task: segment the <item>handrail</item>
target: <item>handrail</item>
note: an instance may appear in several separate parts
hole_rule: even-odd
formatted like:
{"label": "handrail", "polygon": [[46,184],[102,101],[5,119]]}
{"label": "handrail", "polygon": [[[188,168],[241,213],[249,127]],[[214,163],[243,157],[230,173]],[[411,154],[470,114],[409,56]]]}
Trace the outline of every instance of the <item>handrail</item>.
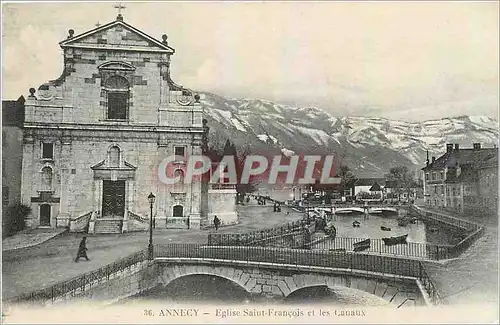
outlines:
{"label": "handrail", "polygon": [[87,286],[91,286],[93,282],[105,279],[109,279],[109,277],[123,271],[132,266],[147,259],[147,250],[142,250],[119,260],[90,272],[88,272],[70,279],[56,284],[30,293],[24,294],[5,300],[6,302],[17,303],[25,301],[30,302],[37,302],[44,303],[50,300],[53,302],[59,297],[65,296],[65,295],[78,289],[84,291]]}
{"label": "handrail", "polygon": [[88,231],[90,221],[94,212],[95,211],[91,211],[77,217],[73,219],[70,219],[70,221],[69,225],[70,231],[80,231],[82,230],[86,232]]}
{"label": "handrail", "polygon": [[[157,244],[154,248],[154,258],[192,258],[212,260],[213,259],[233,261],[270,263],[286,265],[307,266],[353,270],[373,272],[404,277],[410,277],[420,280],[433,303],[440,303],[441,299],[437,289],[432,282],[422,262],[417,260],[388,256],[361,254],[346,252],[312,251],[305,249],[297,249],[262,247],[223,246],[208,246],[200,244]],[[83,292],[98,280],[109,280],[110,276],[117,274],[140,262],[144,262],[147,258],[147,250],[142,250],[127,257],[93,271],[43,289],[7,300],[7,302],[24,302],[22,301],[45,303],[50,301],[54,303],[56,299],[78,291]]]}
{"label": "handrail", "polygon": [[174,258],[220,260],[268,263],[299,266],[332,267],[340,269],[366,271],[405,277],[412,277],[421,281],[433,304],[438,304],[443,300],[424,267],[423,263],[419,260],[380,255],[358,254],[351,252],[312,251],[305,249],[296,249],[269,247],[216,246],[205,246],[197,244],[168,244],[166,245],[156,245],[154,251],[154,258]]}
{"label": "handrail", "polygon": [[420,273],[419,279],[424,287],[430,298],[432,303],[435,305],[443,304],[444,302],[443,298],[442,297],[437,288],[433,282],[426,269],[423,263],[421,261],[420,263]]}
{"label": "handrail", "polygon": [[141,222],[149,223],[149,218],[145,218],[137,214],[130,211],[127,211],[129,217],[133,217],[132,218],[137,220]]}

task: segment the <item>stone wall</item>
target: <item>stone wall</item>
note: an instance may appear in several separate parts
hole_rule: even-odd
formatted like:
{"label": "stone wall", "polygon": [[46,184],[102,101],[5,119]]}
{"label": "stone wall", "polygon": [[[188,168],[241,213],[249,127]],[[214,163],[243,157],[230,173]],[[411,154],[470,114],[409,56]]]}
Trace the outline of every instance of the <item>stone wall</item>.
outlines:
{"label": "stone wall", "polygon": [[284,298],[296,291],[303,288],[317,286],[327,286],[331,288],[340,287],[346,287],[370,293],[382,298],[396,305],[413,306],[424,304],[423,298],[415,281],[411,279],[400,279],[385,276],[353,271],[337,271],[333,273],[326,270],[315,270],[311,268],[303,270],[294,267],[290,268],[283,266],[278,269],[273,265],[268,268],[264,265],[247,265],[239,267],[219,265],[211,265],[207,262],[200,264],[195,264],[177,262],[173,263],[163,263],[159,269],[159,284],[165,287],[174,280],[188,275],[203,274],[217,276],[231,281],[244,288],[247,292],[257,295],[263,295],[270,298]]}
{"label": "stone wall", "polygon": [[221,221],[221,226],[233,225],[239,223],[238,215],[236,211],[236,189],[209,189],[208,192],[208,220],[207,227],[213,227],[213,221],[215,214]]}
{"label": "stone wall", "polygon": [[[164,184],[158,180],[157,167],[166,156],[173,154],[174,145],[183,145],[190,151],[192,147],[189,134],[178,135],[173,139],[169,139],[167,146],[158,146],[159,132],[130,132],[126,133],[112,130],[89,132],[85,130],[75,130],[64,135],[58,131],[45,129],[34,133],[30,143],[26,143],[24,149],[25,158],[23,162],[24,178],[23,187],[23,201],[32,206],[33,211],[31,223],[33,227],[38,225],[38,206],[43,202],[32,202],[34,197],[38,197],[41,186],[41,171],[44,166],[49,166],[53,169],[52,196],[58,201],[49,203],[54,207],[53,216],[75,218],[91,211],[100,211],[102,203],[102,179],[95,179],[97,172],[90,168],[108,160],[108,150],[113,146],[119,146],[121,155],[120,164],[122,168],[128,164],[136,167],[136,171],[130,171],[131,178],[126,181],[125,196],[125,210],[144,216],[148,216],[150,209],[147,197],[150,192],[156,193],[157,199],[154,208],[154,215],[160,220],[172,215],[172,207],[176,204],[182,204],[186,217],[191,214],[193,204],[198,207],[194,211],[199,211],[200,195],[194,196],[190,193],[196,184],[185,184],[185,194],[175,196],[170,193],[173,186]],[[52,138],[54,142],[54,160],[41,160],[41,142]],[[166,223],[158,221],[158,225]]]}

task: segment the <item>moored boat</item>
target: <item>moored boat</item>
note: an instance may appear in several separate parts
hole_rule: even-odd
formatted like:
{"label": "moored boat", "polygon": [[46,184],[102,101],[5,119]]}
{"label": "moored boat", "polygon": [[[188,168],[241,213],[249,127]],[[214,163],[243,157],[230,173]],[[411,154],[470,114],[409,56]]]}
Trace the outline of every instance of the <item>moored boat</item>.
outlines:
{"label": "moored boat", "polygon": [[405,235],[394,237],[385,237],[381,239],[384,241],[385,245],[389,245],[406,244],[407,242],[407,238],[408,234],[405,234]]}
{"label": "moored boat", "polygon": [[366,240],[361,241],[353,244],[354,250],[356,252],[365,250],[369,248],[370,248],[371,244],[371,240],[370,239],[366,239]]}

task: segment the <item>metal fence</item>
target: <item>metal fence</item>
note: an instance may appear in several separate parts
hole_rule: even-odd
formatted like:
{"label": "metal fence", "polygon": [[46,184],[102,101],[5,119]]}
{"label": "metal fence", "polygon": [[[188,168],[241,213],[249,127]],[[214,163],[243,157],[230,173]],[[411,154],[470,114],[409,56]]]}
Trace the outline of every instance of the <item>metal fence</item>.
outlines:
{"label": "metal fence", "polygon": [[306,266],[345,269],[346,271],[353,270],[376,272],[397,277],[412,277],[420,280],[432,302],[436,304],[441,301],[438,291],[432,282],[422,262],[414,259],[378,255],[360,254],[348,252],[333,252],[327,251],[263,247],[206,246],[195,244],[168,244],[168,245],[155,245],[154,257],[175,258],[206,259],[233,262],[238,261],[268,263],[295,266]]}
{"label": "metal fence", "polygon": [[[154,245],[154,258],[182,258],[219,260],[223,262],[232,263],[236,261],[250,262],[271,263],[283,265],[310,266],[345,269],[347,271],[351,270],[370,271],[398,277],[404,276],[416,278],[420,280],[433,302],[439,302],[439,295],[422,263],[417,260],[375,255],[359,254],[347,252],[336,252],[313,250],[261,247],[208,246],[197,244],[169,244],[165,245]],[[50,287],[17,297],[6,301],[8,303],[21,303],[26,302],[43,303],[52,302],[71,293],[75,294],[85,291],[97,283],[108,280],[111,276],[119,274],[147,259],[147,250],[142,250],[130,256],[91,272],[86,273],[78,277],[57,284]]]}
{"label": "metal fence", "polygon": [[313,222],[315,218],[303,218],[303,219],[287,223],[283,226],[258,230],[253,232],[241,233],[226,234],[210,233],[208,236],[208,245],[238,246],[248,246],[261,245],[261,243],[265,242],[272,238],[291,234],[299,231]]}
{"label": "metal fence", "polygon": [[409,212],[415,214],[424,219],[438,222],[443,223],[467,230],[468,231],[474,231],[483,227],[479,224],[478,224],[458,218],[454,217],[444,214],[435,212],[431,212],[425,211],[413,205],[409,207]]}
{"label": "metal fence", "polygon": [[[324,250],[339,250],[354,251],[354,243],[368,239],[366,238],[358,238],[340,237],[330,238],[325,236],[324,240],[320,240],[305,242],[301,230],[305,227],[314,224],[318,216],[312,213],[301,220],[288,223],[280,227],[265,229],[248,233],[224,234],[208,234],[208,245],[219,246],[258,246],[300,248],[308,248]],[[388,245],[381,239],[370,239],[370,247],[363,252],[394,255],[435,260],[456,258],[484,234],[484,230],[482,226],[463,220],[440,214],[434,215],[423,211],[413,206],[409,207],[410,212],[430,221],[444,223],[464,230],[468,233],[467,237],[455,245],[442,245],[410,242],[394,245]]]}
{"label": "metal fence", "polygon": [[49,301],[53,302],[58,298],[63,297],[68,294],[82,292],[89,288],[97,282],[108,280],[111,276],[116,275],[147,259],[147,250],[142,250],[119,260],[93,271],[85,273],[66,281],[61,282],[49,287],[15,297],[13,298],[4,300],[9,303],[19,303],[26,302],[43,304]]}
{"label": "metal fence", "polygon": [[[447,259],[455,257],[454,246],[452,245],[439,245],[422,243],[408,242],[402,244],[388,245],[381,239],[370,239],[370,246],[362,252],[403,256],[407,257],[422,258],[433,260],[438,260]],[[354,251],[355,243],[356,243],[366,240],[367,238],[337,237],[333,239],[329,238],[316,244],[311,247],[312,249],[329,250],[335,250],[344,249],[347,251]]]}

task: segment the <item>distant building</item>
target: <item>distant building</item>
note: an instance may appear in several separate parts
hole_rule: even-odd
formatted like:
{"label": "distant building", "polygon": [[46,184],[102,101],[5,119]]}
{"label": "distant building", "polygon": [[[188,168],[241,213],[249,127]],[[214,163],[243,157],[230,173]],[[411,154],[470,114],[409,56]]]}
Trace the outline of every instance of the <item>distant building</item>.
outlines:
{"label": "distant building", "polygon": [[350,195],[354,197],[361,193],[366,193],[381,194],[382,193],[382,189],[385,185],[386,182],[384,178],[360,178],[352,181]]}
{"label": "distant building", "polygon": [[391,200],[391,199],[404,201],[408,201],[413,200],[417,198],[419,193],[422,189],[422,185],[420,183],[418,179],[417,181],[413,181],[409,188],[401,188],[399,191],[396,189],[396,185],[394,181],[387,181],[383,189],[383,194],[385,199]]}
{"label": "distant building", "polygon": [[[2,101],[2,211],[6,211],[6,207],[21,199],[22,154],[22,140],[23,136],[22,129],[24,118],[24,97],[21,96],[18,100],[8,100]],[[4,229],[6,219],[3,215],[2,222],[2,229]]]}
{"label": "distant building", "polygon": [[461,149],[458,144],[447,144],[446,153],[438,158],[433,157],[431,162],[427,161],[426,167],[422,168],[424,176],[424,191],[425,205],[436,207],[452,209],[462,213],[496,213],[498,206],[498,148],[482,148],[480,143],[474,143],[473,148]]}
{"label": "distant building", "polygon": [[21,177],[22,155],[22,129],[24,118],[24,97],[21,96],[18,100],[8,100],[2,101],[2,206],[4,208],[15,201],[19,201],[21,194]]}

